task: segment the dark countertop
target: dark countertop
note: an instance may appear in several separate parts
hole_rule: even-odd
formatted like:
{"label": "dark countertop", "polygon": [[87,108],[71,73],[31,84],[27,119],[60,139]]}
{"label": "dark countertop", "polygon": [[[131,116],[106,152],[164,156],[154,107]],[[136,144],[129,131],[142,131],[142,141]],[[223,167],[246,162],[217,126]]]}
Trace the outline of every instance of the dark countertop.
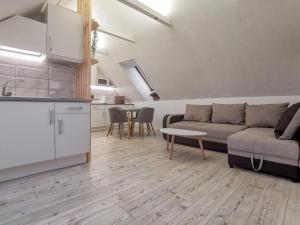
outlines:
{"label": "dark countertop", "polygon": [[91,105],[135,105],[131,103],[121,104],[107,103],[91,103]]}
{"label": "dark countertop", "polygon": [[44,98],[26,97],[0,97],[0,102],[3,101],[13,101],[30,102],[74,102],[85,103],[89,103],[92,101],[90,100],[79,99],[71,98]]}

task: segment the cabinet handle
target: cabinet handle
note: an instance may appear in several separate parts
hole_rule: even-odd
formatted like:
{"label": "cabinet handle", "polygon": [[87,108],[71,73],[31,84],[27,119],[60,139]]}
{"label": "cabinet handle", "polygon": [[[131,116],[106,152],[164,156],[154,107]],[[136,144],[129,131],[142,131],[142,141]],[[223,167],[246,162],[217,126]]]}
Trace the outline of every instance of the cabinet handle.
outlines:
{"label": "cabinet handle", "polygon": [[78,107],[68,107],[66,108],[67,110],[78,111],[83,109],[84,108],[80,106]]}
{"label": "cabinet handle", "polygon": [[59,117],[58,120],[58,134],[62,134],[63,126],[63,121],[61,117]]}
{"label": "cabinet handle", "polygon": [[52,52],[53,48],[53,44],[52,41],[53,43],[53,39],[52,35],[49,35],[49,51]]}
{"label": "cabinet handle", "polygon": [[53,108],[50,106],[49,109],[49,124],[52,125],[53,124],[54,112]]}

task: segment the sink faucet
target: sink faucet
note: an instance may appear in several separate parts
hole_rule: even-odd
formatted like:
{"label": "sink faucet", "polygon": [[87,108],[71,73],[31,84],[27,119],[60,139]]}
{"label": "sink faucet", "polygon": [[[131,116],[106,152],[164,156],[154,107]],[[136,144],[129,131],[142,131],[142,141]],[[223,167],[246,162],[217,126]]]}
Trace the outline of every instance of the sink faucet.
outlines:
{"label": "sink faucet", "polygon": [[10,92],[6,92],[7,85],[12,81],[19,80],[20,82],[24,82],[24,80],[20,78],[12,78],[8,80],[3,84],[2,92],[2,96],[10,96],[14,93]]}

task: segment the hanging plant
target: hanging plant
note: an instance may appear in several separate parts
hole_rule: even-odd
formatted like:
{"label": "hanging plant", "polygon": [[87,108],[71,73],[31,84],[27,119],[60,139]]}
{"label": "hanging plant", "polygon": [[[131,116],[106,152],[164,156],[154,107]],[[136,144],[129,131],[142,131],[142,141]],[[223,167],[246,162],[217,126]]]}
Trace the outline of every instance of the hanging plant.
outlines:
{"label": "hanging plant", "polygon": [[98,36],[97,31],[92,31],[92,37],[91,52],[92,58],[95,58],[96,49],[97,49]]}

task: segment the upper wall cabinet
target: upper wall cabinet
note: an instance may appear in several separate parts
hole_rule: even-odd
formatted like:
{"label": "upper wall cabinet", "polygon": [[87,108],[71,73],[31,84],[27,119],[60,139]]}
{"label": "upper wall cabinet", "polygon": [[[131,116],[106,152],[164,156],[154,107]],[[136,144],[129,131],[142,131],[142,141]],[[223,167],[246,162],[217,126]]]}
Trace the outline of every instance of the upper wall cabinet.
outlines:
{"label": "upper wall cabinet", "polygon": [[3,46],[14,48],[46,54],[46,42],[45,44],[47,26],[46,24],[27,18],[20,16],[14,16],[0,22],[0,45]]}
{"label": "upper wall cabinet", "polygon": [[65,61],[77,63],[83,63],[83,20],[82,16],[71,10],[54,5],[50,4],[49,3],[46,17],[48,26],[47,33],[47,53],[49,58]]}

